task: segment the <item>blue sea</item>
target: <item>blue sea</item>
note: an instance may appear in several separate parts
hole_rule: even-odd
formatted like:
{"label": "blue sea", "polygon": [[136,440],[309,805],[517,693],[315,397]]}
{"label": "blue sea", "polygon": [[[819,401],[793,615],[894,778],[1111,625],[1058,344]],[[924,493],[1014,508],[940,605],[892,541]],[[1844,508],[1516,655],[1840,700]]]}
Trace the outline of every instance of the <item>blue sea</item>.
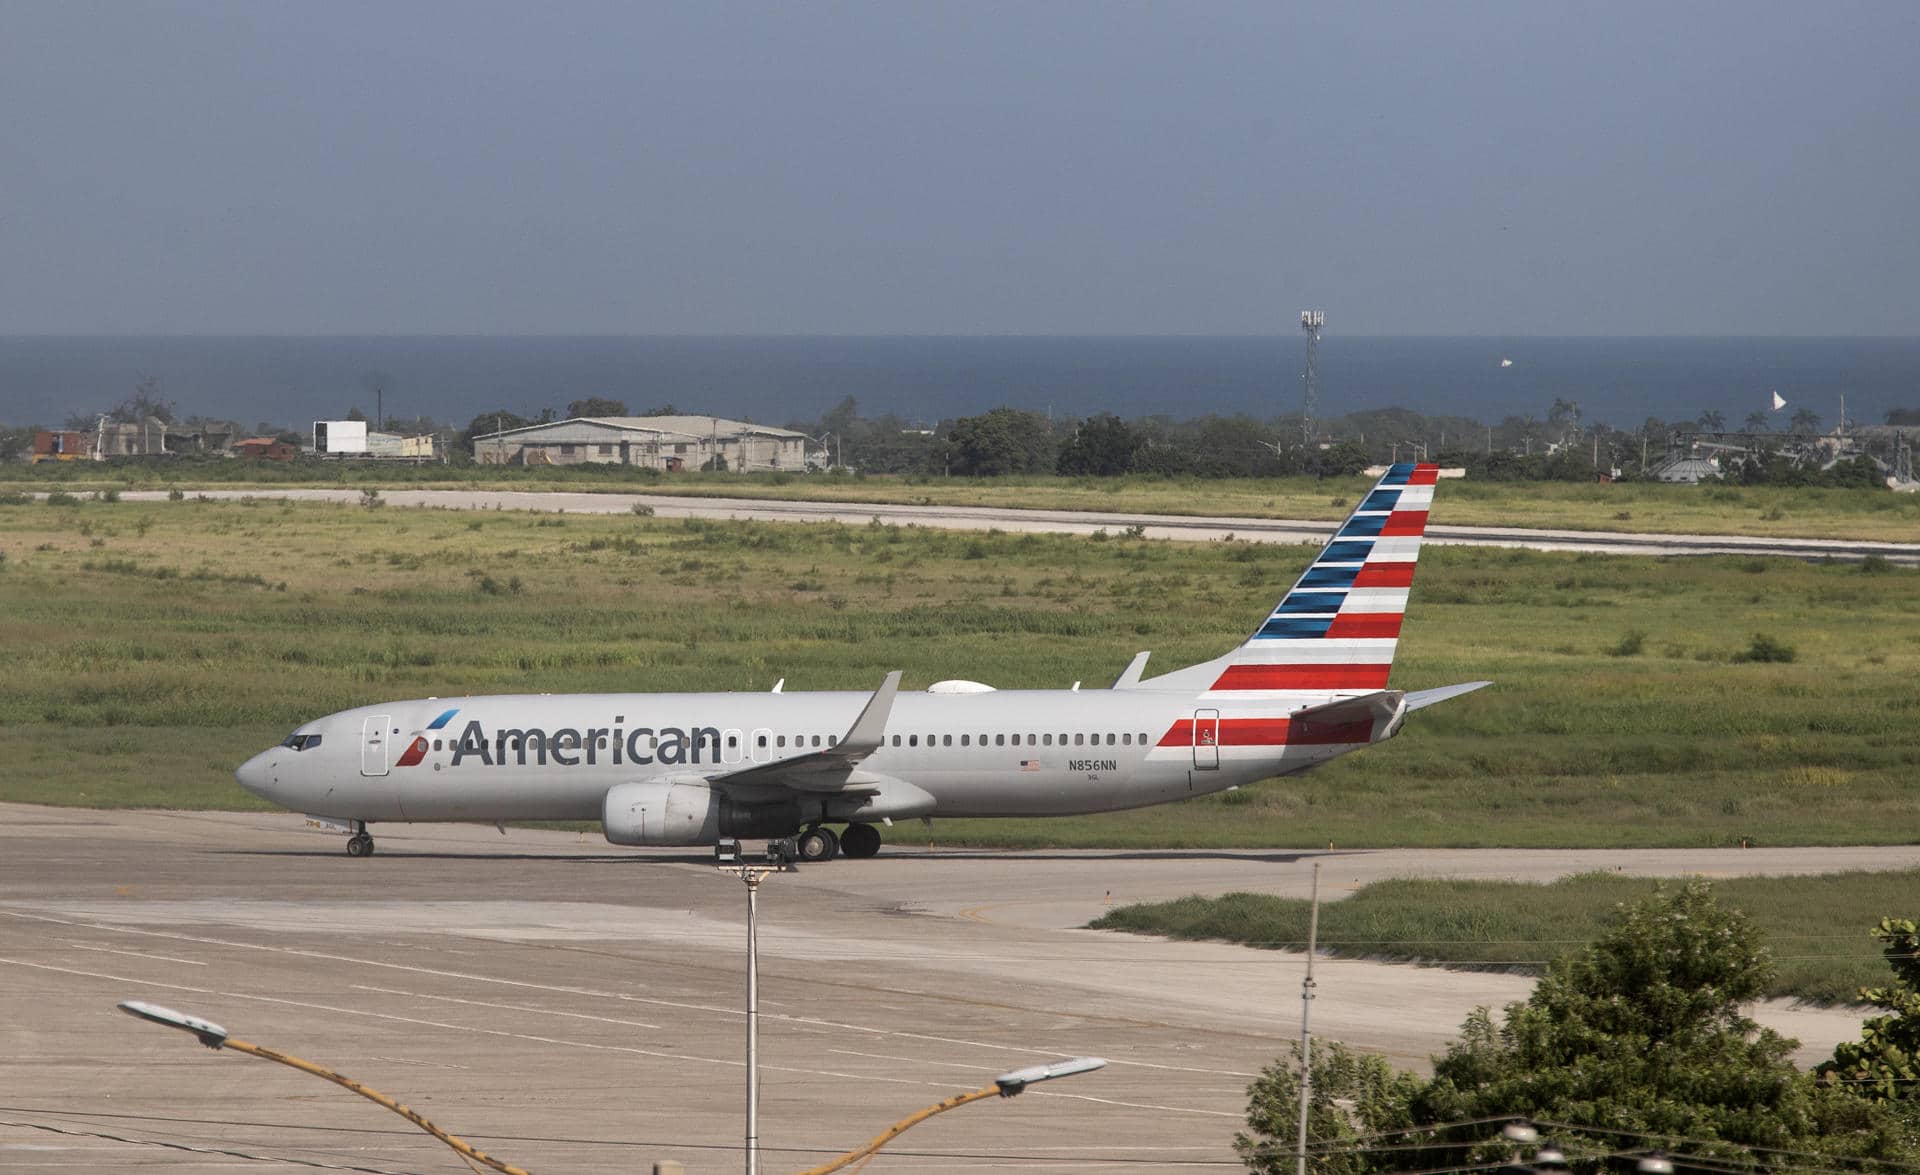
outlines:
{"label": "blue sea", "polygon": [[[374,387],[383,387],[387,414],[460,423],[499,407],[527,415],[589,395],[623,399],[634,413],[658,406],[773,423],[812,420],[848,395],[867,417],[889,412],[926,424],[1007,404],[1073,418],[1107,410],[1124,417],[1246,413],[1268,419],[1299,410],[1305,345],[1302,337],[438,337],[152,337],[0,336],[0,424],[49,424],[111,407],[150,375],[181,414],[285,425],[374,409]],[[1509,415],[1545,415],[1556,398],[1577,400],[1587,418],[1634,427],[1650,415],[1677,421],[1714,408],[1736,427],[1753,410],[1770,408],[1772,392],[1833,422],[1844,394],[1849,419],[1876,424],[1893,407],[1920,407],[1920,338],[1507,338],[1327,337],[1319,346],[1321,417],[1388,406],[1495,421]]]}

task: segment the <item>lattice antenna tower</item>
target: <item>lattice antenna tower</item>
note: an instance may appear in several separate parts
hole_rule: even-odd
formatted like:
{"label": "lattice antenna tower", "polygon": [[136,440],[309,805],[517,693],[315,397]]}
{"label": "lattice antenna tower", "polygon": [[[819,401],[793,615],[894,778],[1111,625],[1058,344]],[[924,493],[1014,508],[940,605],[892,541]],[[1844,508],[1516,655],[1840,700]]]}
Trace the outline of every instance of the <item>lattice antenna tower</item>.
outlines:
{"label": "lattice antenna tower", "polygon": [[1310,449],[1314,441],[1318,402],[1317,359],[1317,346],[1325,319],[1324,312],[1319,310],[1307,310],[1300,313],[1300,324],[1307,337],[1305,368],[1303,380],[1303,443]]}

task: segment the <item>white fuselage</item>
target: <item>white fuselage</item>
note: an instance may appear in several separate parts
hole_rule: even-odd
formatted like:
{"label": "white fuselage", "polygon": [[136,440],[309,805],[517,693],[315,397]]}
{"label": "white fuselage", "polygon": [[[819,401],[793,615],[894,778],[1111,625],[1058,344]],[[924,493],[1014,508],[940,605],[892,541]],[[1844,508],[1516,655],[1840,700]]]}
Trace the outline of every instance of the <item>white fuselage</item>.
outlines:
{"label": "white fuselage", "polygon": [[[841,737],[872,695],[864,692],[770,693],[515,695],[403,701],[341,712],[301,726],[289,744],[320,738],[316,746],[278,746],[249,760],[236,775],[247,789],[288,808],[346,821],[598,820],[607,790],[629,781],[707,777],[822,750]],[[1168,802],[1303,769],[1367,743],[1362,741],[1289,744],[1271,734],[1275,719],[1329,695],[1239,702],[1138,689],[1121,691],[994,691],[964,694],[902,693],[889,714],[883,746],[861,764],[870,773],[907,783],[930,799],[822,813],[828,818],[937,815],[1001,817],[1099,812]]]}

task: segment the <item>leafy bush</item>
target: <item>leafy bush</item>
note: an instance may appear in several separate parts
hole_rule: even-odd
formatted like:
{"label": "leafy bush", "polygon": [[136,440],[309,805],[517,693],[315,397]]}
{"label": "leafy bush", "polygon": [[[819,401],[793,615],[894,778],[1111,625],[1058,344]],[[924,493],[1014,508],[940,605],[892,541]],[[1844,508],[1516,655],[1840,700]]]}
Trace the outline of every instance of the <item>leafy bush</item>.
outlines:
{"label": "leafy bush", "polygon": [[1626,657],[1639,655],[1643,649],[1647,633],[1636,629],[1628,632],[1613,646],[1607,650],[1608,655],[1616,657]]}
{"label": "leafy bush", "polygon": [[81,500],[76,496],[61,489],[49,492],[45,500],[46,504],[50,506],[77,506]]}
{"label": "leafy bush", "polygon": [[1793,647],[1784,643],[1765,633],[1755,633],[1747,649],[1735,654],[1731,660],[1737,662],[1760,663],[1790,663],[1796,659],[1796,652]]}

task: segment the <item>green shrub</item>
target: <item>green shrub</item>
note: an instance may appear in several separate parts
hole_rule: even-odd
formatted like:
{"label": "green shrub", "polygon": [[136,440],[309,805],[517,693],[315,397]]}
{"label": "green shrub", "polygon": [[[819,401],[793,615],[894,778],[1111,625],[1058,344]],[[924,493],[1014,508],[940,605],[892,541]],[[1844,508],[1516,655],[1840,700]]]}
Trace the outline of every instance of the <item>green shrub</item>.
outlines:
{"label": "green shrub", "polygon": [[1734,655],[1732,659],[1736,662],[1771,663],[1792,663],[1796,657],[1795,649],[1764,633],[1755,633],[1747,649]]}
{"label": "green shrub", "polygon": [[635,516],[646,517],[652,517],[655,513],[655,509],[652,505],[641,502],[636,502],[631,506],[631,511]]}
{"label": "green shrub", "polygon": [[1607,650],[1608,655],[1616,657],[1636,656],[1642,653],[1647,633],[1636,629],[1628,632],[1614,645]]}
{"label": "green shrub", "polygon": [[50,506],[77,506],[81,500],[71,493],[61,490],[50,491],[45,500],[46,504]]}

